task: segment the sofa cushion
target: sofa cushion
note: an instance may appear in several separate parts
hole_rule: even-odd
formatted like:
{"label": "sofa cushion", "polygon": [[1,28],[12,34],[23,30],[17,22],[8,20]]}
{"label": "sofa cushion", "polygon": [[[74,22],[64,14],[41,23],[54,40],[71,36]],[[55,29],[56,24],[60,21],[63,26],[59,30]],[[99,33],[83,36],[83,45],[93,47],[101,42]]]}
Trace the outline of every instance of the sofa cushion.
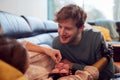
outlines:
{"label": "sofa cushion", "polygon": [[50,45],[48,46],[52,46],[52,42],[54,38],[58,35],[57,31],[56,33],[47,33],[41,34],[34,36],[23,38],[19,38],[18,41],[20,41],[20,42],[24,40],[31,42],[38,45],[45,44]]}
{"label": "sofa cushion", "polygon": [[32,31],[32,33],[36,34],[41,33],[45,33],[46,31],[43,21],[42,21],[38,18],[26,16],[23,15],[20,17],[24,18],[29,25]]}
{"label": "sofa cushion", "polygon": [[49,20],[50,21],[47,20],[43,22],[46,28],[46,31],[49,32],[57,32],[58,26],[58,24],[54,22]]}
{"label": "sofa cushion", "polygon": [[16,15],[1,11],[0,12],[0,23],[3,33],[3,35],[8,37],[17,38],[28,36],[28,34],[31,34],[31,30],[29,26],[26,21],[22,18]]}
{"label": "sofa cushion", "polygon": [[26,16],[21,15],[23,16],[20,17],[23,17],[27,22],[30,26],[32,31],[37,34],[38,33],[42,33],[53,32],[57,32],[57,27],[58,29],[57,23],[54,22],[50,20],[48,21],[49,20],[44,20],[42,21],[38,18]]}
{"label": "sofa cushion", "polygon": [[49,20],[43,20],[43,21],[38,18],[26,16],[22,15],[21,17],[26,20],[26,21],[29,25],[31,29],[32,33],[30,37],[20,38],[18,39],[19,41],[26,40],[39,45],[44,44],[48,44],[46,45],[52,46],[52,41],[58,34],[57,35],[57,30],[58,26],[57,23],[54,22]]}
{"label": "sofa cushion", "polygon": [[95,25],[104,27],[108,29],[109,29],[111,38],[113,39],[111,40],[118,41],[119,39],[119,35],[117,31],[116,30],[117,26],[116,28],[116,25],[115,21],[110,20],[106,20],[98,19],[100,20],[95,20]]}
{"label": "sofa cushion", "polygon": [[94,28],[102,32],[103,35],[106,41],[112,41],[111,36],[110,38],[110,33],[108,29],[100,26],[91,26]]}

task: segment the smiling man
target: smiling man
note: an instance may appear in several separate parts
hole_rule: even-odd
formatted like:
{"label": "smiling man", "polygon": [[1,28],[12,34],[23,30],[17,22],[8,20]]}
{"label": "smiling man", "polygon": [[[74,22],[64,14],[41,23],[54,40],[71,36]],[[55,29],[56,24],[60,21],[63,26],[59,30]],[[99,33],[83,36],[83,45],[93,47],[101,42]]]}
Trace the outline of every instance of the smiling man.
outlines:
{"label": "smiling man", "polygon": [[70,68],[72,69],[73,73],[77,70],[83,70],[87,71],[90,75],[90,80],[107,80],[114,76],[114,73],[113,60],[111,59],[105,68],[100,72],[96,69],[97,68],[91,65],[93,64],[102,58],[103,54],[102,54],[103,52],[101,48],[103,41],[105,44],[105,41],[101,32],[92,28],[87,29],[89,28],[83,29],[86,27],[85,22],[87,15],[85,11],[81,8],[78,6],[74,4],[71,4],[64,6],[56,15],[55,21],[58,22],[58,32],[59,36],[54,39],[53,44],[53,48],[58,49],[59,49],[62,55],[62,62],[69,64]]}

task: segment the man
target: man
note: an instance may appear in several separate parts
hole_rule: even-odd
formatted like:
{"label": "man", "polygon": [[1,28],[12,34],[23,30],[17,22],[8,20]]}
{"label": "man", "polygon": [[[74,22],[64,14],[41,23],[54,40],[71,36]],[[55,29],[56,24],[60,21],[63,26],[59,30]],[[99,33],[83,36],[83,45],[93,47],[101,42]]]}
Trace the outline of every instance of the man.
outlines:
{"label": "man", "polygon": [[[59,49],[61,53],[63,58],[62,62],[69,64],[70,68],[75,72],[77,70],[83,70],[87,71],[90,75],[90,79],[95,80],[100,79],[98,80],[107,80],[114,76],[114,71],[113,62],[112,58],[102,71],[98,73],[98,71],[94,66],[90,66],[92,65],[96,62],[102,58],[102,51],[103,53],[102,49],[101,51],[102,43],[105,42],[103,37],[101,33],[98,31],[92,28],[86,28],[85,30],[85,21],[87,16],[84,10],[78,6],[74,4],[70,4],[66,6],[65,6],[56,14],[56,18],[55,21],[58,22],[58,32],[59,36],[54,39],[53,44],[53,48],[58,49]],[[99,75],[99,78],[98,77]]]}

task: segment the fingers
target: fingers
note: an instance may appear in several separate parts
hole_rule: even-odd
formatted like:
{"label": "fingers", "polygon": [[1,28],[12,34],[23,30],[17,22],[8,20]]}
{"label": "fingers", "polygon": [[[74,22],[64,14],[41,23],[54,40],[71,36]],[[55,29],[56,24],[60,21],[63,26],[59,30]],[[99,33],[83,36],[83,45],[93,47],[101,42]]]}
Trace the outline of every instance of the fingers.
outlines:
{"label": "fingers", "polygon": [[61,61],[61,57],[59,56],[53,55],[52,58],[56,63],[59,63]]}
{"label": "fingers", "polygon": [[82,80],[94,80],[92,76],[86,71],[77,70],[75,73],[75,75],[79,75],[77,76],[81,77]]}
{"label": "fingers", "polygon": [[59,61],[61,61],[62,57],[60,51],[58,54]]}
{"label": "fingers", "polygon": [[61,60],[62,59],[61,54],[58,54],[56,57],[56,58],[57,61],[55,62],[59,63]]}
{"label": "fingers", "polygon": [[62,58],[61,54],[59,50],[56,50],[56,52],[54,56],[54,59],[56,63],[59,63],[60,62]]}
{"label": "fingers", "polygon": [[85,72],[87,75],[88,76],[86,80],[95,80],[91,74],[89,72],[85,71]]}
{"label": "fingers", "polygon": [[97,68],[93,66],[87,66],[83,69],[86,71],[91,75],[89,77],[91,78],[92,76],[94,80],[97,80],[99,77],[99,72]]}
{"label": "fingers", "polygon": [[51,56],[51,58],[56,62],[54,63],[59,63],[59,62],[55,56]]}

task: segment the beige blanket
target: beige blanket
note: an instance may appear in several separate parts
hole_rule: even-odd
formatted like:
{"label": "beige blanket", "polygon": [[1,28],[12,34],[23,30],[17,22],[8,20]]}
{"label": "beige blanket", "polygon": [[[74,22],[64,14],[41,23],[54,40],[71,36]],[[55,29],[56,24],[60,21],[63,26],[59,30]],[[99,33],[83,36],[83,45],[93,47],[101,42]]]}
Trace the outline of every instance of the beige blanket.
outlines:
{"label": "beige blanket", "polygon": [[[55,66],[55,62],[50,58],[52,57],[50,57],[45,54],[33,52],[28,51],[30,52],[28,52],[29,60],[30,64],[28,69],[27,70],[25,74],[25,78],[26,76],[28,80],[54,80],[50,77],[49,79],[48,76],[48,75],[54,67]],[[88,77],[84,71],[77,71],[75,75],[72,75],[59,78],[58,80],[89,80],[87,79]]]}
{"label": "beige blanket", "polygon": [[30,65],[26,73],[25,72],[25,76],[29,79],[27,80],[43,80],[48,79],[48,75],[53,67],[54,67],[54,63],[55,64],[53,60],[48,56],[44,54],[33,52],[29,52],[28,55],[29,53]]}

